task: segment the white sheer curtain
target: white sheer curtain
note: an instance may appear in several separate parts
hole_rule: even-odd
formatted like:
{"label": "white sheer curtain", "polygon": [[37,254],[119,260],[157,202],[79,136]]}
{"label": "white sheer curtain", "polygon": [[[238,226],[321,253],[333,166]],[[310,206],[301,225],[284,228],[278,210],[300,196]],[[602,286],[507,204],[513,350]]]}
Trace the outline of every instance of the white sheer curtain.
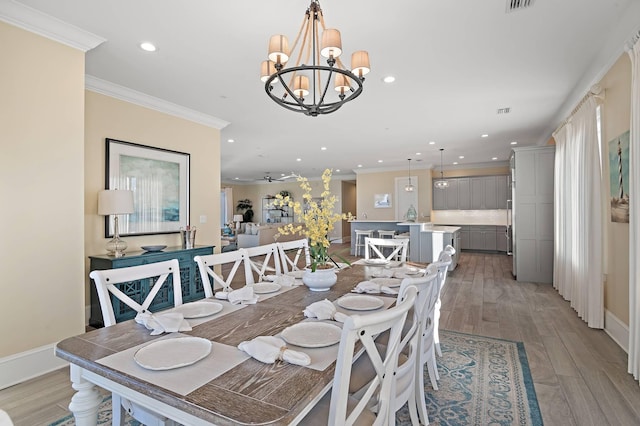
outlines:
{"label": "white sheer curtain", "polygon": [[569,300],[579,316],[592,328],[604,328],[602,237],[602,216],[601,209],[602,197],[601,168],[596,116],[597,98],[590,94],[582,103],[565,125],[554,133],[556,144],[555,175],[555,204],[554,217],[555,221],[554,256],[554,286],[565,299]]}
{"label": "white sheer curtain", "polygon": [[640,379],[640,251],[640,197],[638,197],[638,188],[640,188],[640,156],[637,150],[640,145],[640,48],[639,33],[635,38],[634,44],[628,51],[632,65],[630,142],[629,146],[630,154],[629,174],[630,214],[629,257],[629,300],[630,306],[629,333],[628,372],[632,374],[636,380]]}

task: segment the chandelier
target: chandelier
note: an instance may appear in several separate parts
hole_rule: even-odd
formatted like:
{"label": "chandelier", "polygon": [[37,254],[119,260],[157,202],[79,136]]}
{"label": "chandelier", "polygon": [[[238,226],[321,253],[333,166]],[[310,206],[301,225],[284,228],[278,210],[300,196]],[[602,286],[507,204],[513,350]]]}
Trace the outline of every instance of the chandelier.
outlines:
{"label": "chandelier", "polygon": [[433,186],[437,189],[445,189],[449,187],[449,182],[443,178],[443,154],[444,148],[440,148],[441,160],[441,168],[440,175],[441,173],[440,179],[435,181]]}
{"label": "chandelier", "polygon": [[[364,77],[370,70],[369,57],[367,51],[355,51],[351,57],[351,71],[345,67],[340,58],[342,51],[340,32],[336,29],[326,28],[323,13],[318,0],[312,0],[306,12],[294,43],[290,50],[287,37],[283,35],[275,35],[270,38],[268,59],[261,63],[261,79],[265,84],[266,93],[278,104],[290,110],[312,116],[331,113],[339,109],[343,104],[356,98],[362,93]],[[296,52],[297,47],[297,54],[294,65],[290,61],[290,52]],[[321,56],[326,59],[326,65],[321,65]],[[283,90],[274,90],[275,85],[281,85]],[[333,90],[328,89],[333,81]],[[323,35],[319,36],[320,27]]]}
{"label": "chandelier", "polygon": [[406,192],[412,192],[414,191],[414,187],[411,182],[411,174],[410,163],[411,159],[408,159],[409,165],[408,169],[409,175],[408,183],[404,188]]}

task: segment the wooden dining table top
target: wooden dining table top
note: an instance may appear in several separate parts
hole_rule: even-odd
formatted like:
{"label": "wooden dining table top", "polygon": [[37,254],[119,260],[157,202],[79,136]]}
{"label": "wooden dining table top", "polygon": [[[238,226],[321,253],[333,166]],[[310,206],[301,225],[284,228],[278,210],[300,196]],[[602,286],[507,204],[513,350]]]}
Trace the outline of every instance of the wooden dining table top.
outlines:
{"label": "wooden dining table top", "polygon": [[[154,340],[162,336],[152,336],[146,328],[132,320],[94,330],[59,342],[55,350],[57,356],[84,369],[105,377],[110,380],[216,425],[249,424],[276,425],[289,424],[312,403],[317,400],[333,381],[335,361],[323,371],[316,370],[279,361],[273,364],[266,364],[250,358],[186,395],[181,395],[127,374],[100,364],[97,360]],[[288,327],[304,320],[303,309],[312,303],[326,299],[334,301],[350,291],[360,282],[370,277],[372,267],[353,265],[338,272],[338,281],[329,291],[314,292],[302,285],[275,296],[193,327],[192,331],[182,333],[207,339],[211,341],[235,347],[240,343],[262,335],[275,335]]]}

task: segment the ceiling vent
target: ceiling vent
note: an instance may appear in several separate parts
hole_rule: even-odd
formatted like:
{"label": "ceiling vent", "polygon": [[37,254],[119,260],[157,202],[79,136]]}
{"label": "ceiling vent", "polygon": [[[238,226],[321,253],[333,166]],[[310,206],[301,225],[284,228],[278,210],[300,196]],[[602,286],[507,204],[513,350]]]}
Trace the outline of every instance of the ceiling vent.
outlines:
{"label": "ceiling vent", "polygon": [[506,108],[501,108],[497,109],[497,113],[498,115],[502,114],[506,114],[510,113],[511,109],[510,107],[504,107]]}
{"label": "ceiling vent", "polygon": [[516,11],[525,9],[533,5],[534,1],[535,0],[507,0],[506,8],[506,12],[508,13]]}

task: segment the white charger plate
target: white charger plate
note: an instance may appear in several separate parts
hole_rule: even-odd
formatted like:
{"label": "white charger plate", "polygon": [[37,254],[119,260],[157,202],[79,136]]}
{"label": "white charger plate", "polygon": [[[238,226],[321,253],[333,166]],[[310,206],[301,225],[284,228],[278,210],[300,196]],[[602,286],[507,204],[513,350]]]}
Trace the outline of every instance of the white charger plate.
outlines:
{"label": "white charger plate", "polygon": [[319,322],[302,322],[286,328],[281,332],[281,337],[289,344],[307,348],[316,348],[330,346],[339,342],[341,337],[342,329],[334,324]]}
{"label": "white charger plate", "polygon": [[369,265],[375,265],[379,266],[386,265],[390,263],[389,260],[383,259],[364,259],[364,262]]}
{"label": "white charger plate", "polygon": [[133,356],[136,363],[145,369],[154,370],[168,370],[191,365],[206,357],[210,354],[212,345],[210,340],[197,337],[178,337],[155,341],[137,350]]}
{"label": "white charger plate", "polygon": [[392,288],[396,287],[400,287],[401,283],[401,280],[397,278],[391,278],[381,277],[379,278],[373,278],[369,280],[372,281],[372,282]]}
{"label": "white charger plate", "polygon": [[264,294],[276,292],[280,290],[281,289],[281,285],[277,283],[273,282],[260,282],[262,283],[257,283],[253,284],[253,290],[255,294]]}
{"label": "white charger plate", "polygon": [[287,275],[292,276],[297,279],[301,279],[305,271],[303,270],[297,270],[295,271],[291,271],[284,273]]}
{"label": "white charger plate", "polygon": [[353,296],[344,296],[337,300],[337,304],[344,309],[360,311],[374,310],[384,306],[384,301],[378,297],[366,295],[355,295]]}
{"label": "white charger plate", "polygon": [[182,313],[185,319],[199,318],[208,316],[213,315],[221,311],[223,308],[222,304],[215,302],[211,302],[197,301],[184,304],[174,308],[172,311]]}

